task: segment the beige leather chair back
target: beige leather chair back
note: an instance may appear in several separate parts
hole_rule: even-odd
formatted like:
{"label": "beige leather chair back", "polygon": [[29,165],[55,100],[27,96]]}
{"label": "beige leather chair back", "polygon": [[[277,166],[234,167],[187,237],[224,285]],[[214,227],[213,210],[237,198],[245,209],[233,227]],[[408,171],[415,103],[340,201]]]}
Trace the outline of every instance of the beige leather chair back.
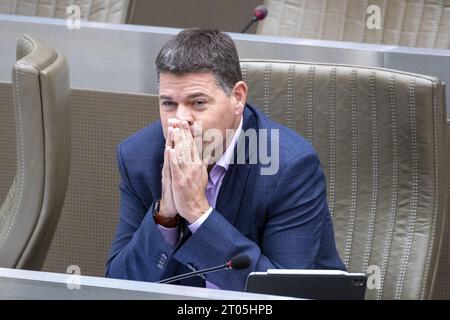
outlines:
{"label": "beige leather chair back", "polygon": [[70,150],[70,110],[69,106],[70,88],[67,62],[60,53],[28,36],[23,36],[19,40],[17,47],[17,61],[12,71],[13,91],[13,101],[16,118],[17,166],[15,178],[8,194],[0,209],[0,267],[39,269],[43,263],[61,212],[65,197],[69,172]]}
{"label": "beige leather chair back", "polygon": [[[442,254],[439,262],[437,278],[436,279],[436,288],[435,292],[433,296],[434,299],[441,299],[450,300],[450,185],[449,187],[448,201],[447,208],[447,216],[446,218],[444,235],[443,239]],[[447,159],[450,159],[450,120],[447,118]],[[450,182],[450,172],[447,168],[447,174]],[[447,166],[448,168],[448,161]]]}
{"label": "beige leather chair back", "polygon": [[[2,0],[0,3],[0,13],[31,16],[66,19],[70,15],[65,11],[69,5],[78,5],[80,9],[81,20],[85,20],[101,22],[120,23],[125,23],[127,18],[128,9],[132,4],[134,0],[110,0],[72,1],[62,1],[58,0],[54,1],[44,0]],[[71,11],[71,15],[75,12]]]}
{"label": "beige leather chair back", "polygon": [[[302,38],[386,44],[415,47],[422,47],[450,49],[450,1],[420,0],[379,0],[373,1],[345,0],[265,0],[264,4],[268,7],[269,15],[259,24],[257,33],[271,35],[298,37]],[[377,5],[375,9],[369,8],[369,14],[367,10],[370,5]],[[374,18],[379,20],[379,25]]]}
{"label": "beige leather chair back", "polygon": [[258,105],[273,119],[299,132],[309,140],[317,151],[327,178],[329,208],[333,218],[336,242],[340,255],[350,272],[370,272],[366,298],[371,299],[424,299],[431,298],[440,251],[445,216],[447,208],[447,191],[446,116],[443,85],[437,78],[384,69],[289,62],[243,60],[241,64],[244,78],[249,87],[249,101]]}

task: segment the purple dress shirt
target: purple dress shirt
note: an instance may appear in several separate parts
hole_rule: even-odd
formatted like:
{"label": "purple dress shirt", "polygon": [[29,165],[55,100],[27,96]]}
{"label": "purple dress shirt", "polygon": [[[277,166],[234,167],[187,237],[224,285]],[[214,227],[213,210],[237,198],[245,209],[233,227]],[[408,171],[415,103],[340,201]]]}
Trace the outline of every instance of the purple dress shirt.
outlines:
{"label": "purple dress shirt", "polygon": [[[242,129],[243,118],[241,117],[240,123],[235,133],[231,142],[224,153],[219,159],[209,173],[209,178],[205,194],[208,201],[211,206],[202,216],[193,223],[188,226],[191,232],[195,233],[202,224],[208,217],[215,207],[219,191],[224,177],[229,165],[231,159],[234,153],[234,149],[237,143],[239,135]],[[178,241],[178,227],[172,228],[166,228],[160,225],[158,225],[159,230],[161,231],[164,238],[170,245],[174,246]],[[206,287],[208,288],[221,289],[211,282],[206,281]]]}

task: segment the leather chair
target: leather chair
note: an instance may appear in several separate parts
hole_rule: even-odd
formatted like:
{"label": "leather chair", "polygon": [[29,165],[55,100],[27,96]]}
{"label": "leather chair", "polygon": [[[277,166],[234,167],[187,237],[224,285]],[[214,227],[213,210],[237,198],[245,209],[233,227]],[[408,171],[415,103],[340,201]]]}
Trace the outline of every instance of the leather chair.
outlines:
{"label": "leather chair", "polygon": [[[270,35],[287,36],[314,39],[376,43],[415,47],[450,49],[450,14],[448,1],[410,0],[379,0],[370,2],[357,0],[292,0],[288,1],[272,0],[265,0],[264,4],[268,7],[269,15],[259,25],[256,33]],[[368,7],[375,4],[379,7],[379,17],[372,8]],[[375,24],[373,18],[379,18],[379,26]],[[372,29],[367,28],[368,24]]]}
{"label": "leather chair", "polygon": [[79,1],[59,1],[37,0],[2,0],[0,3],[0,13],[30,16],[35,16],[53,18],[67,19],[69,15],[67,14],[66,9],[69,5],[74,4],[80,6],[80,11],[81,19],[84,20],[100,22],[121,23],[125,23],[129,12],[134,5],[135,0],[113,0],[107,1],[101,0]]}
{"label": "leather chair", "polygon": [[241,64],[244,79],[249,85],[249,101],[259,105],[268,116],[300,133],[309,140],[317,151],[327,178],[329,208],[333,218],[336,242],[340,255],[350,272],[369,272],[367,299],[430,299],[433,293],[442,244],[448,197],[446,117],[444,84],[436,78],[392,70],[364,67],[293,62],[242,60]]}
{"label": "leather chair", "polygon": [[17,47],[17,61],[12,71],[13,93],[13,103],[16,117],[17,167],[14,181],[7,196],[0,209],[0,267],[35,269],[40,269],[45,257],[57,224],[64,201],[68,182],[70,155],[70,93],[68,65],[63,55],[35,39],[25,35],[19,39]]}

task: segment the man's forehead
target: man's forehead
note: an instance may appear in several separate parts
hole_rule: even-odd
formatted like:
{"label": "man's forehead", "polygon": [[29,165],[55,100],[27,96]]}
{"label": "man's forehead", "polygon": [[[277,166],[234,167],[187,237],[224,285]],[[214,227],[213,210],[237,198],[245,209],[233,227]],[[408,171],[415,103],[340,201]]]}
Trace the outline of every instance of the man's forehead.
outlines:
{"label": "man's forehead", "polygon": [[208,80],[208,81],[216,77],[212,71],[197,71],[195,72],[181,73],[181,74],[169,72],[163,72],[159,74],[160,81],[185,81],[186,79],[195,80]]}
{"label": "man's forehead", "polygon": [[180,75],[169,73],[162,73],[160,78],[159,87],[159,92],[160,98],[166,97],[165,98],[183,95],[185,97],[194,98],[203,95],[209,96],[212,90],[221,89],[213,73],[207,72],[209,73],[192,73]]}

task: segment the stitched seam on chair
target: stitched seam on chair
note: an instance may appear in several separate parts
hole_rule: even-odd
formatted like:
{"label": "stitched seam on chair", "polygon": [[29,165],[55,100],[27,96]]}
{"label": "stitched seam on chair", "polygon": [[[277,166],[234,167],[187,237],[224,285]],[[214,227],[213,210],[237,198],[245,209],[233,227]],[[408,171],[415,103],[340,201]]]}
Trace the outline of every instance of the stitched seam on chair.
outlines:
{"label": "stitched seam on chair", "polygon": [[264,70],[264,111],[267,116],[270,117],[270,84],[271,68],[271,64],[266,64]]}
{"label": "stitched seam on chair", "polygon": [[309,69],[307,77],[307,94],[306,107],[307,115],[306,113],[307,119],[307,138],[312,145],[313,143],[313,87],[315,71],[315,66],[311,66]]}
{"label": "stitched seam on chair", "polygon": [[87,20],[89,20],[89,16],[92,9],[93,0],[89,0],[88,3],[86,12],[86,16],[85,16]]}
{"label": "stitched seam on chair", "polygon": [[371,121],[372,143],[372,185],[370,205],[369,214],[369,225],[367,242],[364,255],[363,264],[363,270],[367,270],[370,258],[371,251],[373,242],[375,221],[377,208],[378,192],[378,141],[377,118],[376,89],[376,77],[375,72],[372,72],[369,77],[369,91],[371,111]]}
{"label": "stitched seam on chair", "polygon": [[358,42],[367,42],[365,41],[364,41],[365,33],[367,27],[366,22],[366,13],[368,6],[368,0],[364,0],[364,4],[362,7],[363,26],[362,26],[361,30],[361,34],[360,41]]}
{"label": "stitched seam on chair", "polygon": [[345,9],[342,16],[343,18],[343,22],[340,27],[339,36],[339,41],[343,41],[344,39],[345,30],[346,24],[347,19],[346,18],[349,5],[348,0],[345,0],[345,5],[343,6]]}
{"label": "stitched seam on chair", "polygon": [[[75,0],[71,0],[70,6],[71,5],[75,5]],[[67,8],[69,6],[66,6],[66,10]],[[55,13],[56,13],[56,12],[55,11]]]}
{"label": "stitched seam on chair", "polygon": [[57,3],[57,0],[53,0],[52,4],[53,2],[52,14],[52,18],[56,17],[55,16]]}
{"label": "stitched seam on chair", "polygon": [[13,0],[11,4],[11,14],[15,15],[17,11],[17,0]]}
{"label": "stitched seam on chair", "polygon": [[286,123],[287,127],[293,129],[293,85],[294,79],[295,65],[291,64],[289,67],[287,77],[287,94],[286,113],[285,115],[286,119]]}
{"label": "stitched seam on chair", "polygon": [[[301,37],[301,32],[303,24],[303,20],[305,9],[305,4],[306,0],[303,0],[301,8],[301,13],[299,21],[296,32],[296,36],[299,37]],[[281,25],[281,22],[280,23]]]}
{"label": "stitched seam on chair", "polygon": [[439,20],[436,23],[436,28],[433,42],[433,46],[431,47],[435,48],[439,33],[441,21],[442,21],[442,17],[444,12],[444,7],[442,4],[441,8],[441,12]]}
{"label": "stitched seam on chair", "polygon": [[[283,2],[284,3],[280,4],[281,10],[279,11],[279,15],[278,17],[274,15],[274,21],[275,21],[279,24],[277,25],[278,29],[275,31],[273,31],[273,34],[280,35],[281,33],[282,24],[285,20],[284,17],[284,13],[286,10],[286,5],[285,0],[283,0]],[[267,10],[271,10],[270,6]],[[270,26],[268,29],[270,30]],[[263,26],[265,25],[263,24],[262,24]]]}
{"label": "stitched seam on chair", "polygon": [[245,82],[247,82],[247,76],[248,64],[242,64],[241,66],[241,70],[242,80]]}
{"label": "stitched seam on chair", "polygon": [[380,288],[377,295],[377,300],[381,300],[384,287],[384,282],[387,266],[389,259],[391,248],[394,229],[397,212],[398,192],[398,148],[397,125],[397,117],[395,87],[395,81],[396,79],[395,74],[391,73],[389,77],[388,90],[392,127],[392,189],[391,208],[389,212],[389,220],[387,233],[387,237],[385,243],[385,251],[380,270],[381,268]]}
{"label": "stitched seam on chair", "polygon": [[409,119],[411,145],[410,162],[411,160],[412,177],[411,185],[412,189],[411,202],[408,227],[408,236],[406,245],[403,254],[401,268],[398,283],[396,289],[396,298],[400,299],[402,294],[404,281],[407,272],[407,268],[412,247],[417,214],[418,192],[418,160],[416,126],[416,117],[415,84],[415,79],[411,78],[409,81],[409,89],[408,102],[410,110]]}
{"label": "stitched seam on chair", "polygon": [[[420,16],[420,20],[418,28],[415,35],[414,47],[417,47],[417,44],[419,36],[420,31],[422,28],[424,13],[425,1],[423,1],[419,4],[421,5]],[[416,19],[418,15],[419,17],[419,14],[417,14]],[[417,21],[417,19],[414,20]]]}
{"label": "stitched seam on chair", "polygon": [[329,163],[329,209],[332,219],[334,215],[335,197],[336,187],[336,99],[336,74],[337,68],[333,67],[330,72],[329,95],[329,130],[330,134],[329,139],[330,152]]}
{"label": "stitched seam on chair", "polygon": [[401,18],[400,29],[398,33],[398,38],[396,43],[392,43],[395,44],[400,44],[401,40],[401,37],[403,33],[405,20],[405,16],[407,9],[408,4],[405,1],[403,13],[400,17]]}
{"label": "stitched seam on chair", "polygon": [[40,1],[36,1],[35,0],[34,5],[33,12],[34,10],[33,16],[37,16],[37,10],[39,2]]}
{"label": "stitched seam on chair", "polygon": [[16,78],[16,96],[18,107],[18,121],[20,144],[21,171],[19,181],[19,192],[18,201],[11,221],[9,225],[8,229],[1,242],[0,247],[4,246],[5,242],[8,237],[17,216],[18,210],[21,204],[23,195],[24,177],[24,153],[23,130],[23,124],[22,111],[22,107],[19,90],[20,86],[19,85],[19,75],[21,75],[16,66],[15,70]]}
{"label": "stitched seam on chair", "polygon": [[322,8],[322,15],[320,19],[320,21],[318,33],[318,39],[322,39],[322,37],[324,26],[325,21],[326,11],[328,4],[328,0],[324,0]]}
{"label": "stitched seam on chair", "polygon": [[381,30],[379,30],[380,38],[378,42],[379,43],[384,43],[384,36],[386,19],[387,7],[388,0],[385,0],[383,3],[381,10],[382,10],[381,25]]}
{"label": "stitched seam on chair", "polygon": [[350,84],[350,93],[351,115],[351,164],[352,167],[351,172],[351,187],[350,210],[347,228],[347,234],[345,252],[345,262],[348,267],[350,264],[351,250],[352,246],[357,205],[358,175],[358,141],[357,118],[357,111],[357,72],[354,68],[351,73]]}
{"label": "stitched seam on chair", "polygon": [[425,297],[426,282],[428,281],[428,277],[429,269],[431,258],[431,254],[433,251],[433,246],[435,239],[435,235],[437,215],[438,208],[439,180],[439,159],[438,144],[437,123],[438,125],[437,116],[437,87],[438,83],[434,81],[432,82],[433,94],[433,123],[434,155],[435,159],[434,164],[434,178],[435,182],[434,189],[434,197],[432,222],[431,233],[425,266],[424,270],[424,274],[422,282],[422,287],[420,295],[420,299],[424,299]]}
{"label": "stitched seam on chair", "polygon": [[109,21],[109,17],[111,10],[111,0],[109,0],[107,5],[106,12],[104,19],[104,22],[108,22]]}

